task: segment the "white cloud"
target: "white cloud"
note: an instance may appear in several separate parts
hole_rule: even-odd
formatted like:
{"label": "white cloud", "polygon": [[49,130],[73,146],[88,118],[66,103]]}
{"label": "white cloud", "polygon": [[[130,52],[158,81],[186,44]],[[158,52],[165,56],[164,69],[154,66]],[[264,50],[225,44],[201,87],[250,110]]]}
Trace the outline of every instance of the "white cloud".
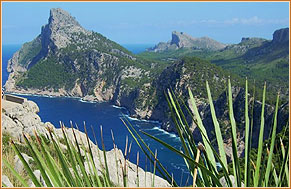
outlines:
{"label": "white cloud", "polygon": [[258,24],[264,24],[265,22],[266,21],[262,19],[257,16],[252,16],[254,17],[246,18],[233,18],[229,20],[225,20],[221,23],[226,24],[228,25],[229,23],[230,25],[237,24],[249,25]]}
{"label": "white cloud", "polygon": [[252,16],[254,17],[242,18],[234,18],[223,20],[208,19],[198,20],[192,20],[188,22],[186,21],[179,21],[175,22],[175,25],[180,26],[184,25],[185,26],[190,24],[193,25],[198,24],[217,25],[254,25],[261,24],[259,25],[278,24],[289,24],[289,20],[288,18],[282,19],[263,19],[257,16]]}

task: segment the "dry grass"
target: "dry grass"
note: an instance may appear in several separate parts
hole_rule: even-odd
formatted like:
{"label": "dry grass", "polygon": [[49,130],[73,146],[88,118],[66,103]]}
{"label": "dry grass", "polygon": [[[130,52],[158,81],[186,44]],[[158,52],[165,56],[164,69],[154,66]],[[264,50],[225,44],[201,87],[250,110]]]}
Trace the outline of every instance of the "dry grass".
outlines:
{"label": "dry grass", "polygon": [[[12,165],[15,166],[14,159],[16,155],[16,154],[13,149],[8,147],[8,145],[3,142],[2,147],[3,151],[2,156],[2,158],[7,160],[11,166]],[[23,187],[23,185],[21,183],[12,173],[7,167],[3,165],[2,168],[2,175],[6,175],[9,179],[11,183],[12,183],[14,187]],[[20,174],[27,182],[29,179],[28,174],[24,171],[23,170]]]}

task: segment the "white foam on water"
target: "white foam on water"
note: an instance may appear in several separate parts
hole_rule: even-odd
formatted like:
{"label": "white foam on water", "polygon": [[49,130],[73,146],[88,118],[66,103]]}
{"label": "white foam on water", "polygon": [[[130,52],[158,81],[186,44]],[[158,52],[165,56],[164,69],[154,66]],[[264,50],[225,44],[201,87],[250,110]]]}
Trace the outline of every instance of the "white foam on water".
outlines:
{"label": "white foam on water", "polygon": [[168,134],[161,132],[163,133],[156,134],[153,136],[157,136],[166,135]]}
{"label": "white foam on water", "polygon": [[127,115],[126,116],[129,120],[136,121],[142,121],[136,118],[131,117]]}
{"label": "white foam on water", "polygon": [[81,98],[78,100],[83,103],[95,103],[97,102],[93,101],[84,100]]}
{"label": "white foam on water", "polygon": [[113,105],[111,106],[117,109],[127,109],[125,107],[115,106],[117,105]]}
{"label": "white foam on water", "polygon": [[139,121],[149,123],[160,124],[160,122],[159,121],[151,120],[140,119],[132,117],[128,116],[130,115],[124,115],[130,120],[135,121]]}

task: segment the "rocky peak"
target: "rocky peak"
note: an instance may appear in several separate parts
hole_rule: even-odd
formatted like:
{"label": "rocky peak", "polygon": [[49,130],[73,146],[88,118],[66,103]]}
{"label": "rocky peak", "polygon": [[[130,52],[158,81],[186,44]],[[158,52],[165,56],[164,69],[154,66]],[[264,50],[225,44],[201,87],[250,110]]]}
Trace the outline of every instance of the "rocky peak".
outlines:
{"label": "rocky peak", "polygon": [[171,46],[173,44],[177,45],[178,48],[185,47],[189,47],[193,46],[193,42],[195,39],[189,35],[183,32],[181,32],[173,31],[172,34]]}
{"label": "rocky peak", "polygon": [[242,37],[241,42],[242,43],[250,40],[252,38],[248,37]]}
{"label": "rocky peak", "polygon": [[77,33],[91,34],[89,33],[92,33],[88,31],[83,28],[82,27],[69,13],[65,11],[60,8],[52,8],[50,11],[50,16],[48,22],[48,24],[42,27],[42,32],[41,32],[43,47],[45,48],[49,47],[50,49],[54,49],[55,47],[59,49],[61,48],[65,48],[72,40],[73,35]]}
{"label": "rocky peak", "polygon": [[273,34],[273,40],[272,42],[276,43],[280,43],[289,42],[289,28],[284,28],[282,29],[276,30]]}
{"label": "rocky peak", "polygon": [[266,39],[254,37],[242,37],[241,42],[240,41],[239,45],[243,45],[251,47],[256,46],[262,45],[262,43],[267,41]]}
{"label": "rocky peak", "polygon": [[60,8],[53,8],[50,10],[49,25],[67,26],[69,25],[73,26],[77,26],[81,27],[80,24],[76,21],[74,17],[73,17],[67,12]]}

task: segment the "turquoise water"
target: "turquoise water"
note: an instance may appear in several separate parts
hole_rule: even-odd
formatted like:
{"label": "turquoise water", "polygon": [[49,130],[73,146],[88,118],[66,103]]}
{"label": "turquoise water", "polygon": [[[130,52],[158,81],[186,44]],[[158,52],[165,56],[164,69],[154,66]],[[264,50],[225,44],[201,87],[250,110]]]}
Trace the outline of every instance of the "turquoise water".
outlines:
{"label": "turquoise water", "polygon": [[136,54],[140,53],[144,51],[148,48],[154,47],[156,45],[152,44],[123,44],[122,46],[126,48],[133,53]]}
{"label": "turquoise water", "polygon": [[[133,119],[128,116],[128,112],[125,108],[117,107],[109,103],[92,103],[84,102],[77,98],[53,97],[49,97],[26,95],[25,97],[37,103],[40,109],[39,115],[43,122],[50,121],[58,128],[61,120],[66,126],[70,126],[70,121],[78,125],[81,131],[84,131],[84,122],[86,123],[88,134],[92,141],[94,142],[92,127],[98,139],[98,143],[101,144],[100,135],[100,127],[102,124],[106,150],[109,150],[113,148],[113,144],[111,134],[111,129],[115,136],[115,141],[118,147],[124,152],[126,138],[128,135],[130,143],[132,140],[132,148],[130,156],[130,160],[134,163],[136,162],[136,155],[138,151],[142,154],[140,161],[141,167],[148,170],[153,169],[148,160],[146,165],[145,156],[135,142],[119,118],[127,118],[132,123],[136,130],[142,130],[174,146],[178,149],[181,147],[180,140],[175,134],[166,132],[160,128],[160,123],[153,121],[149,121]],[[141,134],[141,136],[154,152],[157,148],[158,154],[158,158],[171,174],[172,172],[178,183],[182,180],[181,184],[184,185],[189,174],[185,165],[184,164],[184,160],[168,150],[158,143],[147,137]],[[8,60],[19,47],[20,46],[3,46],[2,69],[2,85],[7,80],[8,76],[6,69]]]}

